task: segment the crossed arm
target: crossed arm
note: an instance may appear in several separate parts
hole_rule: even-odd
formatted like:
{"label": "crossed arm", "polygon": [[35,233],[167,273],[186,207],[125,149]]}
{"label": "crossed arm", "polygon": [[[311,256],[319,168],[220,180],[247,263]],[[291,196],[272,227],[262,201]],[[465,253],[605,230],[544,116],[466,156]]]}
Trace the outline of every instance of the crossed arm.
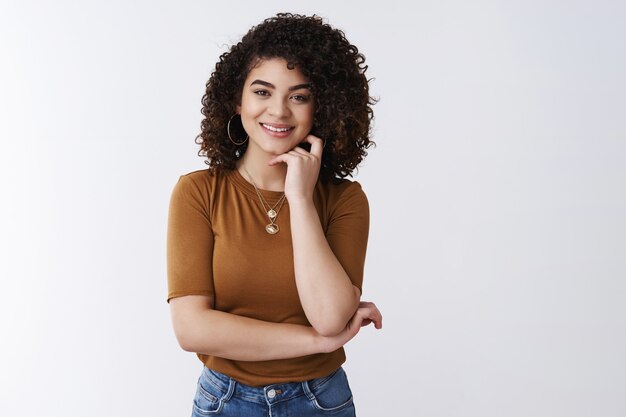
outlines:
{"label": "crossed arm", "polygon": [[181,347],[187,351],[212,355],[235,360],[257,361],[290,358],[325,352],[331,352],[343,346],[357,334],[361,326],[374,322],[376,328],[382,328],[382,318],[380,312],[373,303],[359,302],[360,290],[354,286],[332,250],[324,234],[315,208],[311,202],[310,206],[306,204],[290,204],[292,236],[294,252],[294,266],[299,297],[311,326],[268,322],[249,318],[212,309],[213,301],[211,296],[189,295],[170,299],[171,316],[175,333]]}
{"label": "crossed arm", "polygon": [[217,356],[234,360],[257,361],[298,357],[316,353],[331,352],[341,347],[357,334],[361,326],[374,322],[377,328],[382,327],[380,312],[372,303],[363,303],[341,332],[334,336],[322,336],[309,326],[293,324],[266,322],[216,310],[210,308],[212,301],[209,296],[189,295],[170,299],[170,305],[175,333],[181,347],[186,351]]}
{"label": "crossed arm", "polygon": [[[361,224],[361,235],[353,239],[352,231],[345,219],[336,219],[325,235],[313,202],[311,189],[304,193],[288,192],[289,183],[285,188],[290,205],[294,266],[298,294],[305,313],[312,327],[294,324],[266,322],[215,310],[212,298],[206,295],[185,295],[170,299],[171,318],[177,339],[184,350],[231,359],[254,361],[289,358],[324,352],[331,352],[341,347],[356,335],[361,327],[373,322],[379,330],[382,326],[382,316],[374,304],[360,301],[360,290],[354,285],[339,260],[339,256],[345,261],[354,251],[351,246],[358,242],[363,245],[359,250],[364,258],[356,260],[356,265],[364,260],[368,224]],[[193,226],[194,237],[187,236],[173,244],[171,254],[168,240],[168,263],[190,256],[190,250],[198,251],[194,263],[208,262],[202,254],[212,252],[213,240],[197,237],[211,234],[209,221],[201,220],[202,229]],[[205,198],[190,198],[188,183],[182,189],[175,190],[176,198],[184,197],[176,204],[170,206],[170,230],[176,230],[187,218],[207,219],[201,201]],[[292,175],[293,183],[301,183],[302,179]],[[369,213],[362,213],[365,219],[369,222]],[[310,178],[314,180],[318,174],[314,172]],[[332,247],[337,240],[344,243]],[[298,173],[295,168],[290,171]]]}

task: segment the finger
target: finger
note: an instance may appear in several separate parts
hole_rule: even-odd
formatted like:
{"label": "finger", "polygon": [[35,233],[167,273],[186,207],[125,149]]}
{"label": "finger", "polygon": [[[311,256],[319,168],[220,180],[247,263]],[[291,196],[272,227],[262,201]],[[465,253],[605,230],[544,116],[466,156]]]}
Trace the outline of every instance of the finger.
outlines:
{"label": "finger", "polygon": [[310,153],[314,155],[320,159],[322,158],[323,149],[324,145],[324,141],[321,139],[313,135],[308,135],[304,138],[303,142],[307,142],[311,144],[311,149]]}
{"label": "finger", "polygon": [[382,315],[378,309],[373,303],[368,303],[372,305],[367,307],[362,307],[363,309],[367,311],[367,313],[366,318],[374,322],[375,328],[380,329],[382,328]]}
{"label": "finger", "polygon": [[370,308],[370,315],[367,317],[369,318],[374,322],[375,328],[379,329],[382,328],[382,315],[379,309],[372,303],[372,305]]}
{"label": "finger", "polygon": [[303,150],[301,150],[305,152],[304,153],[299,151],[294,148],[286,153],[288,155],[298,158],[310,157],[310,154]]}
{"label": "finger", "polygon": [[291,155],[288,153],[284,153],[286,154],[281,154],[276,156],[272,158],[268,161],[268,165],[272,166],[282,162],[282,163],[286,163],[288,166],[290,161],[291,162],[295,156],[296,155]]}
{"label": "finger", "polygon": [[376,314],[374,320],[373,318],[374,325],[376,329],[381,329],[382,327],[382,315],[378,309],[376,309]]}
{"label": "finger", "polygon": [[296,152],[301,155],[307,156],[310,154],[306,150],[298,146],[296,146],[289,152]]}
{"label": "finger", "polygon": [[350,323],[350,331],[355,335],[363,325],[363,321],[368,319],[367,315],[369,314],[369,310],[368,312],[367,309],[363,309],[359,308],[352,318],[351,322]]}
{"label": "finger", "polygon": [[372,302],[365,301],[361,301],[359,304],[359,308],[369,308],[373,310],[371,311],[375,311],[374,315],[372,316],[376,318],[375,320],[372,320],[375,322],[375,326],[377,329],[382,328],[382,315],[376,305]]}

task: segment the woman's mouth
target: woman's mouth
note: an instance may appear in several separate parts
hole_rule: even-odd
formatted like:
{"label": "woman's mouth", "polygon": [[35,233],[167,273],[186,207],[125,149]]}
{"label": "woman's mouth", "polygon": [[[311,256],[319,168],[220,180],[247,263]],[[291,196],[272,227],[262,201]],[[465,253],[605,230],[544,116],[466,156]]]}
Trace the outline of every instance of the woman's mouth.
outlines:
{"label": "woman's mouth", "polygon": [[272,136],[277,137],[285,137],[289,135],[294,128],[293,126],[262,123],[260,124],[266,132]]}

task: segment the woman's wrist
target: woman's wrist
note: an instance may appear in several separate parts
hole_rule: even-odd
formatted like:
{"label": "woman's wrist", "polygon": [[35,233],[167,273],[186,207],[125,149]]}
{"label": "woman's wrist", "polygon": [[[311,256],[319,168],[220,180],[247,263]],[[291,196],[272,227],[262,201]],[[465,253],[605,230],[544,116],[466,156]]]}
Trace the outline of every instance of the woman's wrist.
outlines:
{"label": "woman's wrist", "polygon": [[314,353],[327,353],[331,351],[330,348],[328,338],[321,336],[313,327],[309,327],[309,332],[311,340],[311,346],[313,347]]}
{"label": "woman's wrist", "polygon": [[287,199],[289,204],[290,210],[298,209],[309,206],[314,206],[313,200],[312,196],[308,197],[304,196],[293,196],[291,197],[287,196]]}
{"label": "woman's wrist", "polygon": [[342,347],[344,343],[340,343],[340,335],[334,336],[323,336],[318,333],[313,327],[310,327],[311,334],[312,338],[312,344],[314,347],[315,353],[330,353]]}

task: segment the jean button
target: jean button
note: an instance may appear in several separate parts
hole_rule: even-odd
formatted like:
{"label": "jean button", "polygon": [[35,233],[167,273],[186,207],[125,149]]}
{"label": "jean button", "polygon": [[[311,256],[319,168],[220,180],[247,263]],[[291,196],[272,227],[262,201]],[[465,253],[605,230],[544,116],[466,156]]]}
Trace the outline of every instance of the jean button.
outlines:
{"label": "jean button", "polygon": [[270,399],[275,397],[276,395],[276,391],[273,389],[272,389],[268,391],[267,394]]}

